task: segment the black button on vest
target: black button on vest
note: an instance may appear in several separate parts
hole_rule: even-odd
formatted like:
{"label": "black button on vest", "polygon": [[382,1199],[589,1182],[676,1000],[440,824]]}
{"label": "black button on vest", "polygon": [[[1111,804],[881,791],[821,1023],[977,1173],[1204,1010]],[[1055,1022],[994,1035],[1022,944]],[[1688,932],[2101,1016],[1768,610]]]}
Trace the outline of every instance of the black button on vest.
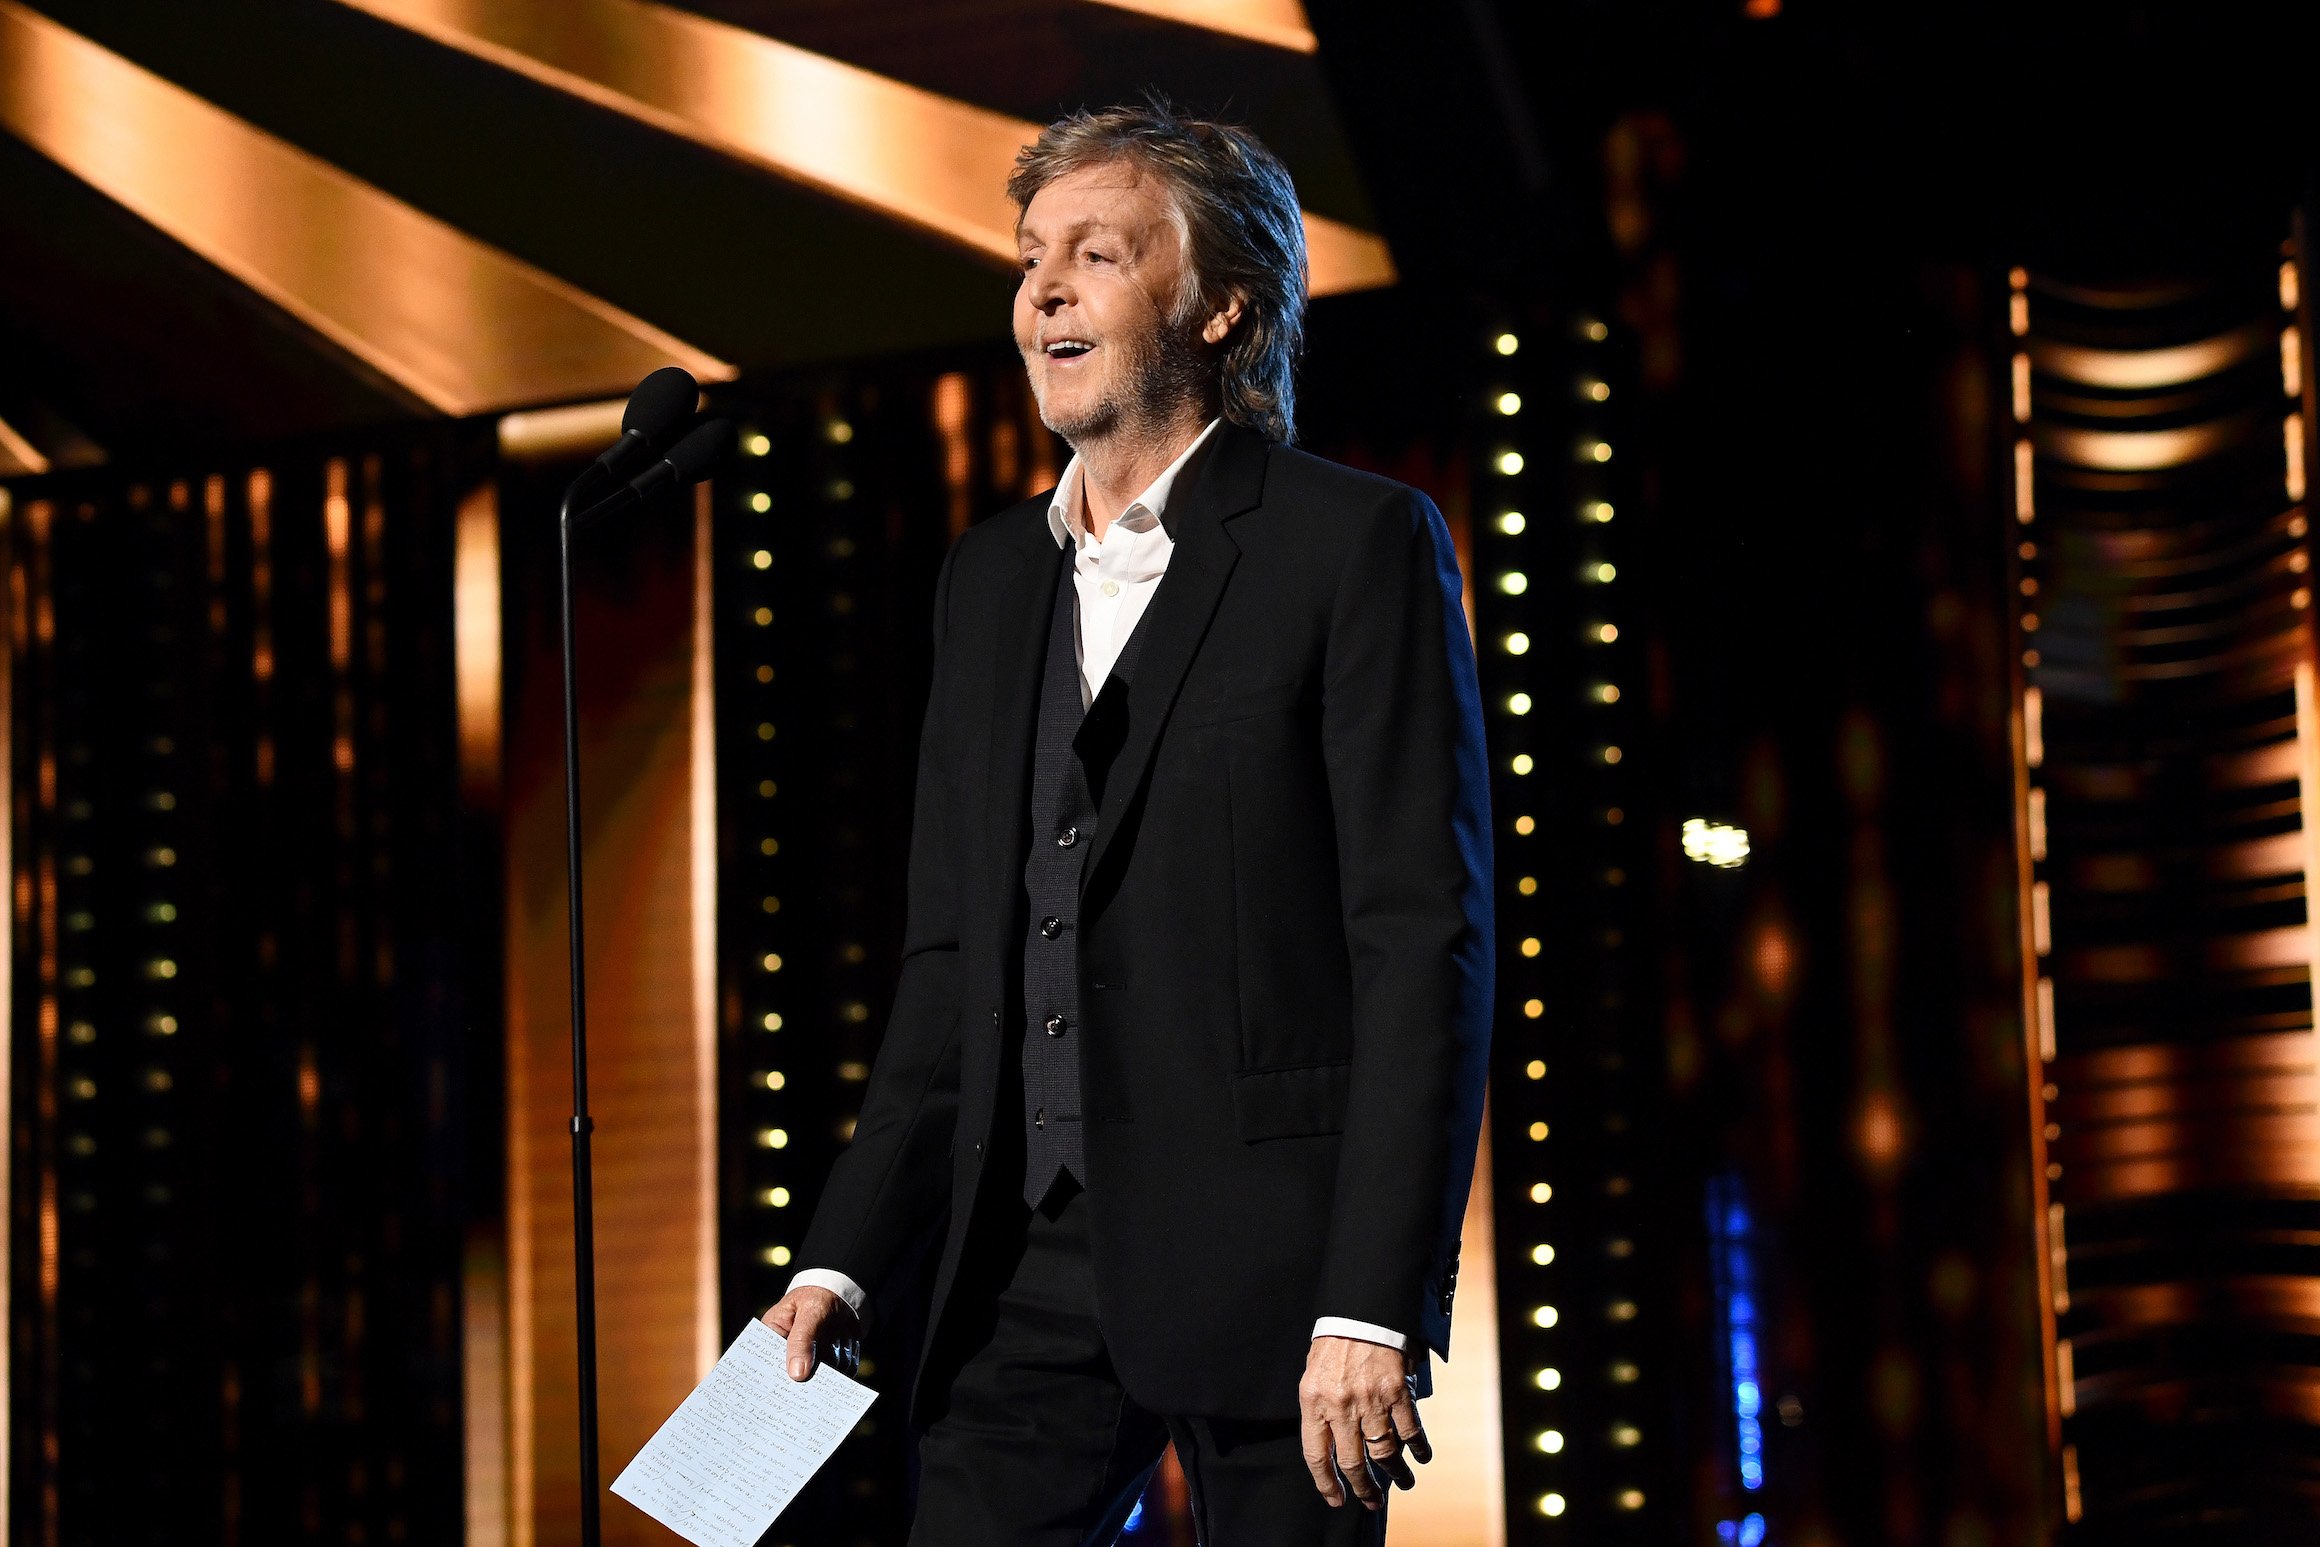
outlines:
{"label": "black button on vest", "polygon": [[1024,1199],[1035,1207],[1066,1170],[1083,1184],[1080,1044],[1082,1037],[1079,902],[1084,862],[1098,825],[1098,803],[1117,735],[1080,736],[1092,712],[1124,721],[1126,693],[1143,630],[1140,619],[1094,706],[1082,710],[1072,556],[1066,551],[1059,565],[1037,717],[1030,795],[1031,834],[1024,871],[1027,906],[1022,961],[1022,1065],[1026,1145]]}

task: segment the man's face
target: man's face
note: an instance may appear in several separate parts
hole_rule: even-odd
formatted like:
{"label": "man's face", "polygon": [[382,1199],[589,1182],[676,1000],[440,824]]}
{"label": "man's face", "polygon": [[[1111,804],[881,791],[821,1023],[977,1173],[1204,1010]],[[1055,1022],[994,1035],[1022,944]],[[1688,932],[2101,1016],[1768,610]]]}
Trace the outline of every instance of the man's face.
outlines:
{"label": "man's face", "polygon": [[1161,421],[1183,398],[1197,401],[1203,369],[1196,339],[1176,317],[1186,273],[1182,244],[1160,184],[1126,163],[1085,167],[1049,182],[1031,200],[1017,225],[1023,273],[1013,308],[1013,328],[1044,423],[1073,444],[1132,423]]}

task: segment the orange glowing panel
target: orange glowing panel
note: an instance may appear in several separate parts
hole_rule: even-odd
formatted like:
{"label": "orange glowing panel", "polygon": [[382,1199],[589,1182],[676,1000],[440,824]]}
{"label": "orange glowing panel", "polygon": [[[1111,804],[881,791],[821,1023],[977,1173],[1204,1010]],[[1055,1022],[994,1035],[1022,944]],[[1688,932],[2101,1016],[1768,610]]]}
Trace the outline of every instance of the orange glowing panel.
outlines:
{"label": "orange glowing panel", "polygon": [[[1017,153],[1039,127],[747,30],[645,0],[339,0],[349,6],[575,96],[928,231],[1011,266],[1016,257],[1013,209],[1003,189]],[[1305,216],[1312,293],[1325,294],[1389,285],[1396,274],[1382,237],[1309,213]],[[1218,0],[1198,10],[1270,12],[1289,0]]]}
{"label": "orange glowing panel", "polygon": [[4,420],[0,420],[0,476],[43,473],[49,470],[49,461],[40,451]]}
{"label": "orange glowing panel", "polygon": [[1235,36],[1282,49],[1310,54],[1317,51],[1317,42],[1301,0],[1093,0],[1098,3],[1204,29]]}
{"label": "orange glowing panel", "polygon": [[2032,344],[2030,354],[2039,370],[2085,385],[2122,390],[2147,390],[2187,384],[2213,375],[2264,351],[2272,341],[2270,323],[2259,322],[2191,343],[2149,350],[2103,350],[2042,339]]}
{"label": "orange glowing panel", "polygon": [[[18,921],[25,916],[29,893],[19,892],[18,910],[11,916],[8,949],[0,949],[0,1112],[14,1113],[12,1076],[15,1065],[14,968],[19,938]],[[14,726],[12,692],[15,663],[8,656],[22,654],[20,568],[9,561],[8,625],[0,630],[0,725]],[[0,1364],[0,1519],[7,1519],[10,1501],[7,1474],[13,1471],[10,1420],[15,1396],[6,1364]],[[0,1325],[13,1325],[11,1289],[14,1282],[13,1231],[0,1232]],[[15,811],[14,737],[0,737],[0,809]],[[29,874],[19,875],[14,864],[14,820],[0,823],[0,877],[10,877],[13,889],[29,881]],[[14,1219],[18,1180],[11,1150],[0,1152],[0,1206]],[[15,547],[10,495],[0,488],[0,542],[10,549]],[[13,558],[13,554],[0,554],[0,562]]]}
{"label": "orange glowing panel", "polygon": [[[1394,1500],[1394,1541],[1398,1547],[1504,1547],[1507,1537],[1496,1285],[1488,1272],[1458,1286],[1454,1358],[1434,1364],[1434,1393],[1422,1415],[1436,1452],[1419,1488]],[[1461,1257],[1475,1263],[1494,1262],[1490,1116],[1486,1107],[1474,1178],[1462,1227]]]}
{"label": "orange glowing panel", "polygon": [[0,125],[439,411],[460,416],[522,404],[624,391],[645,373],[672,362],[715,380],[732,377],[734,368],[409,206],[186,92],[12,0],[0,0]]}
{"label": "orange glowing panel", "polygon": [[497,485],[486,482],[469,491],[458,503],[454,542],[454,650],[460,783],[469,802],[485,809],[495,803],[500,784],[502,744],[502,603]]}
{"label": "orange glowing panel", "polygon": [[2229,448],[2239,428],[2232,421],[2218,421],[2170,429],[2143,431],[2103,431],[2056,425],[2040,426],[2037,449],[2065,463],[2107,471],[2144,472],[2175,469]]}

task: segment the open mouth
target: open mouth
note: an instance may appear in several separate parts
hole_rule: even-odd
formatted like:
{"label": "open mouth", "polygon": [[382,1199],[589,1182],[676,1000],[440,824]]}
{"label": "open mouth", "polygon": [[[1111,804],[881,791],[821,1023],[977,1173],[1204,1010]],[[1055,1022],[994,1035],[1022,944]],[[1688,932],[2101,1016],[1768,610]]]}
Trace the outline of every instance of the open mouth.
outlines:
{"label": "open mouth", "polygon": [[1061,361],[1079,358],[1092,351],[1094,346],[1089,342],[1073,339],[1064,339],[1051,342],[1044,346],[1044,352],[1051,361]]}

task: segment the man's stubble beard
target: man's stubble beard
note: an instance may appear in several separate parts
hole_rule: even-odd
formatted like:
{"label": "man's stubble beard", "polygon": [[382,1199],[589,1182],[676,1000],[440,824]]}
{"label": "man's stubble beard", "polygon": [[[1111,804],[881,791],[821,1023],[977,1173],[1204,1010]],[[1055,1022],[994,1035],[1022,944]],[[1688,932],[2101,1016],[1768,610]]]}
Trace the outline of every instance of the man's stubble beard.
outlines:
{"label": "man's stubble beard", "polygon": [[1208,393],[1210,367],[1190,319],[1166,318],[1151,332],[1134,335],[1122,346],[1124,391],[1101,398],[1075,417],[1063,418],[1051,413],[1043,395],[1035,390],[1043,424],[1077,450],[1087,443],[1159,436],[1187,404],[1199,405]]}

